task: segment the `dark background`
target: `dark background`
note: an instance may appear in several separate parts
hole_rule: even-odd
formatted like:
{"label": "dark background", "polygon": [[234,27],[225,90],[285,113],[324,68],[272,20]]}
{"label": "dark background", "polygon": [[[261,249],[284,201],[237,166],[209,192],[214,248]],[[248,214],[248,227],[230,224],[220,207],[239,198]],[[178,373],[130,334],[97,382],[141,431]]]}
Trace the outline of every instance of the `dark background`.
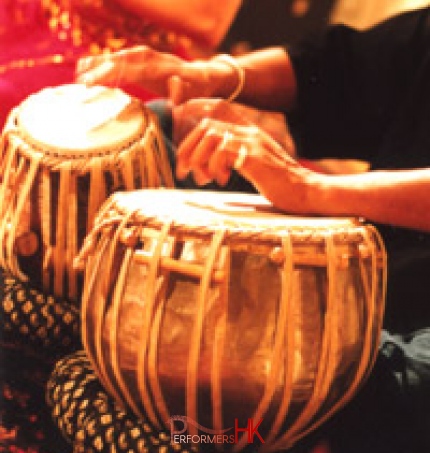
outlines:
{"label": "dark background", "polygon": [[[302,37],[311,33],[317,33],[327,25],[330,14],[336,0],[244,0],[242,5],[226,37],[222,43],[220,50],[226,52],[239,53],[243,50],[255,49],[272,45],[294,43]],[[300,11],[300,7],[304,7],[304,11]]]}

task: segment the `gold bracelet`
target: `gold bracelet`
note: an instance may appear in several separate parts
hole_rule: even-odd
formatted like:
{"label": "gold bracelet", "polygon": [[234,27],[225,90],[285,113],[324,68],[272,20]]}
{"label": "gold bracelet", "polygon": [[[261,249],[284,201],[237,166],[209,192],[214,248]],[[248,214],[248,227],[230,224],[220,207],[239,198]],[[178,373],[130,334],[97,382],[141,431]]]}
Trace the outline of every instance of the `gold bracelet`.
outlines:
{"label": "gold bracelet", "polygon": [[227,54],[221,54],[214,57],[214,59],[225,63],[235,70],[238,77],[238,84],[233,92],[227,99],[227,101],[231,102],[235,100],[239,96],[243,89],[245,84],[245,71],[238,63],[235,58]]}

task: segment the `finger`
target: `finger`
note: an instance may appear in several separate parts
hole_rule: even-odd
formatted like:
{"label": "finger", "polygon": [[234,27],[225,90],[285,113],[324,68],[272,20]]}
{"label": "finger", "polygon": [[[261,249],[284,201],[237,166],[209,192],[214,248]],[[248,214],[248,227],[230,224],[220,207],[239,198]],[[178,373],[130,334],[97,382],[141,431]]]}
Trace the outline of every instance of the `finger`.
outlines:
{"label": "finger", "polygon": [[301,166],[276,144],[275,147],[262,143],[255,144],[251,142],[243,142],[236,152],[232,167],[256,187],[259,192],[273,201],[273,195],[275,194],[277,198],[284,189],[281,190],[283,182],[285,183],[286,174],[295,174],[296,169]]}
{"label": "finger", "polygon": [[208,165],[212,156],[222,139],[222,134],[214,128],[209,128],[198,143],[195,148],[189,160],[190,167],[196,182],[200,185],[206,184],[214,179],[215,174],[210,173]]}
{"label": "finger", "polygon": [[93,67],[94,62],[94,58],[92,57],[83,57],[79,59],[78,60],[76,64],[75,73],[77,75],[78,75],[86,72]]}
{"label": "finger", "polygon": [[177,105],[173,105],[172,111],[173,123],[173,142],[178,146],[183,140],[200,122],[202,117],[194,114],[188,107],[187,103]]}
{"label": "finger", "polygon": [[83,83],[89,85],[101,82],[108,83],[114,79],[115,75],[115,65],[113,61],[109,60],[105,60],[97,66],[90,70],[81,74],[76,77],[76,81],[79,83]]}
{"label": "finger", "polygon": [[89,71],[93,69],[98,66],[106,60],[106,56],[86,56],[88,57],[83,57],[79,58],[76,64],[75,71],[76,74],[81,74]]}
{"label": "finger", "polygon": [[75,72],[77,74],[81,74],[89,71],[99,66],[109,59],[110,60],[116,63],[120,62],[125,60],[131,63],[136,62],[134,63],[140,62],[141,64],[143,58],[144,58],[145,46],[136,46],[134,47],[107,54],[98,55],[92,56],[87,56],[79,58],[76,65]]}
{"label": "finger", "polygon": [[208,184],[213,181],[213,179],[208,173],[208,172],[203,169],[199,168],[194,168],[192,174],[193,174],[193,178],[195,182],[198,186],[203,186]]}
{"label": "finger", "polygon": [[248,147],[244,144],[241,144],[238,149],[232,165],[235,170],[238,171],[243,171],[243,169],[248,159],[249,151]]}
{"label": "finger", "polygon": [[226,185],[231,175],[232,164],[235,157],[235,152],[231,148],[234,144],[232,140],[234,136],[228,131],[224,131],[223,138],[218,146],[209,158],[208,167],[208,172],[212,179],[215,179],[220,186]]}
{"label": "finger", "polygon": [[179,179],[185,178],[191,170],[191,166],[190,161],[192,155],[195,149],[206,133],[206,128],[207,120],[202,120],[198,126],[196,127],[183,139],[176,152],[176,174]]}
{"label": "finger", "polygon": [[174,75],[168,79],[168,96],[171,101],[173,105],[179,105],[188,100],[185,95],[187,88],[188,83],[184,81],[177,75]]}

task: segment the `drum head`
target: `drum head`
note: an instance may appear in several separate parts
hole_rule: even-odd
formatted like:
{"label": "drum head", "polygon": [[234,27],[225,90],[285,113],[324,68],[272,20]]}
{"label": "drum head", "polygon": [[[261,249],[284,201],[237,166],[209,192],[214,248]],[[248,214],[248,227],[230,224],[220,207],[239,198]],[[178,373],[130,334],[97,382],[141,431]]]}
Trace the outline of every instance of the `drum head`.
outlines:
{"label": "drum head", "polygon": [[222,227],[233,232],[237,229],[246,235],[247,230],[251,234],[259,230],[269,233],[287,229],[292,231],[345,230],[362,225],[358,220],[352,218],[304,217],[287,215],[277,210],[261,195],[227,192],[217,192],[193,190],[149,189],[145,189],[132,192],[114,194],[112,198],[117,209],[124,213],[135,211],[143,216],[146,224],[160,225],[171,222],[175,227],[193,228],[201,226],[213,231]]}
{"label": "drum head", "polygon": [[120,90],[99,86],[89,87],[78,84],[72,84],[55,87],[48,87],[28,97],[19,107],[17,115],[17,125],[26,142],[35,146],[37,150],[57,155],[68,154],[71,158],[75,155],[104,153],[108,150],[116,150],[127,146],[141,135],[146,121],[143,104]]}

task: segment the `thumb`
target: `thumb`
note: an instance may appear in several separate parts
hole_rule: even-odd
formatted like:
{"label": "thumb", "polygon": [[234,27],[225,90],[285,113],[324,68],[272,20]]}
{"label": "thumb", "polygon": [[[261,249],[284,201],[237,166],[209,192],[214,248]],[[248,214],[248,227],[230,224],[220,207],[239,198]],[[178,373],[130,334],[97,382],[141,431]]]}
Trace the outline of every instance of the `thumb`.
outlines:
{"label": "thumb", "polygon": [[174,75],[169,78],[168,83],[168,95],[173,105],[178,105],[182,103],[187,100],[185,97],[185,84],[181,78],[177,75]]}

